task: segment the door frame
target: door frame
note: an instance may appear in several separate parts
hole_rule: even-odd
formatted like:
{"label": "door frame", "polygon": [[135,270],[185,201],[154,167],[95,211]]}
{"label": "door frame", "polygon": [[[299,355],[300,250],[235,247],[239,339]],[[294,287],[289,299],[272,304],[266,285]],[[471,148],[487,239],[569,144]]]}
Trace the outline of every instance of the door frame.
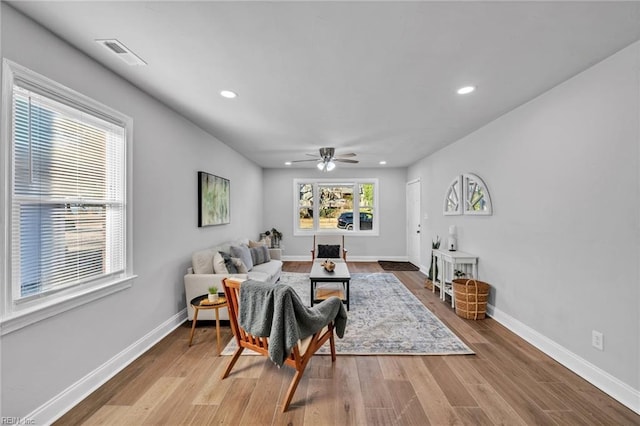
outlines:
{"label": "door frame", "polygon": [[[406,183],[406,222],[407,254],[408,260],[420,268],[421,268],[421,237],[422,233],[420,216],[421,218],[421,181],[419,177]],[[416,216],[415,219],[417,222],[419,234],[417,244],[414,248],[415,252],[411,252],[412,245],[411,241],[415,236],[416,231],[411,223],[409,223],[412,218],[412,210],[414,208],[418,210],[413,212]],[[417,185],[417,187],[412,187],[411,185]],[[413,190],[417,188],[417,192]]]}

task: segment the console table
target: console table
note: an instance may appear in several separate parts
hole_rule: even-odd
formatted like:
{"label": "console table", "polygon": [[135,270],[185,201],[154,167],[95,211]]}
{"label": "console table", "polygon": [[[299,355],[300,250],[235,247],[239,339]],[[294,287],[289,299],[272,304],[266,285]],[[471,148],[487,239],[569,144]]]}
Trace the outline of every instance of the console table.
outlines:
{"label": "console table", "polygon": [[445,301],[447,293],[451,298],[451,306],[455,308],[455,298],[451,282],[455,278],[454,273],[455,270],[460,270],[465,273],[465,276],[477,279],[477,272],[478,256],[460,251],[452,251],[433,249],[433,263],[432,268],[435,272],[436,263],[439,270],[440,279],[434,276],[432,290],[434,293],[437,286],[440,290],[440,299]]}

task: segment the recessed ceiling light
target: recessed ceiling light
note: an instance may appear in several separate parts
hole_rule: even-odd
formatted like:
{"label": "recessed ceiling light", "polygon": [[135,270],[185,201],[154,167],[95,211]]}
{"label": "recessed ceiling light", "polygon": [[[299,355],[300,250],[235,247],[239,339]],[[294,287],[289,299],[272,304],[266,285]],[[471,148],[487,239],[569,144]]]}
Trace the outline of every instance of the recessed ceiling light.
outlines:
{"label": "recessed ceiling light", "polygon": [[291,161],[287,161],[284,163],[287,167],[288,166],[292,165],[292,162]]}
{"label": "recessed ceiling light", "polygon": [[234,92],[229,90],[222,90],[220,93],[220,95],[226,98],[232,99],[237,97],[237,93]]}
{"label": "recessed ceiling light", "polygon": [[386,165],[387,163],[387,162],[383,160],[378,163],[381,165]]}
{"label": "recessed ceiling light", "polygon": [[475,86],[464,86],[466,87],[461,87],[461,88],[457,90],[457,93],[462,95],[472,93],[474,90],[475,92]]}

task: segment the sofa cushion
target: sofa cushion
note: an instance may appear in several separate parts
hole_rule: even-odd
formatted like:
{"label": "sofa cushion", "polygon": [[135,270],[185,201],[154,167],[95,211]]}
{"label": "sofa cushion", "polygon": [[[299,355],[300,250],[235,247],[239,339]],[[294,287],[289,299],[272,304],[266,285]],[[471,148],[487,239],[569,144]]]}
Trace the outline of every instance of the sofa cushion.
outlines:
{"label": "sofa cushion", "polygon": [[270,255],[269,251],[267,247],[263,245],[263,246],[254,247],[249,249],[250,251],[254,267],[257,265],[265,263],[270,261]]}
{"label": "sofa cushion", "polygon": [[340,245],[318,245],[318,253],[317,257],[320,258],[340,258]]}
{"label": "sofa cushion", "polygon": [[233,257],[231,258],[239,274],[245,274],[248,272],[248,268],[246,266],[240,258]]}
{"label": "sofa cushion", "polygon": [[251,270],[253,267],[253,262],[251,253],[249,247],[243,244],[236,246],[231,246],[230,249],[232,256],[236,257],[242,260],[247,270]]}
{"label": "sofa cushion", "polygon": [[193,272],[196,274],[214,274],[213,261],[214,254],[218,251],[211,249],[207,249],[209,250],[204,250],[193,253],[192,258],[192,262]]}
{"label": "sofa cushion", "polygon": [[[274,283],[280,278],[282,266],[282,261],[278,260],[272,260],[255,266],[248,274],[249,278],[270,283]],[[262,278],[257,278],[258,276],[262,276]],[[252,277],[256,276],[256,278]]]}
{"label": "sofa cushion", "polygon": [[270,276],[268,272],[261,271],[254,268],[250,271],[248,272],[247,277],[248,279],[269,283],[270,281]]}
{"label": "sofa cushion", "polygon": [[261,241],[257,241],[249,240],[249,248],[253,248],[261,246],[266,246],[268,247],[267,241],[264,239],[259,240]]}
{"label": "sofa cushion", "polygon": [[223,254],[225,252],[221,252],[219,251],[214,254],[213,261],[213,265],[214,273],[217,274],[228,274],[229,272]]}
{"label": "sofa cushion", "polygon": [[227,269],[228,273],[233,274],[237,274],[238,270],[232,259],[231,255],[228,253],[224,252],[220,252],[221,255],[224,260],[226,269]]}

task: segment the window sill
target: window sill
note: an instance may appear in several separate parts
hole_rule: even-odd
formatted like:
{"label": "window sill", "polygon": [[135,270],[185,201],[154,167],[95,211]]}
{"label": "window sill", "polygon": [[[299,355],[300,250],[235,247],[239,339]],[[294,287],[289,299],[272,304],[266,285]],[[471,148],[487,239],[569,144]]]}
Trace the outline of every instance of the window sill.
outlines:
{"label": "window sill", "polygon": [[107,296],[131,287],[133,281],[137,276],[131,275],[98,287],[95,287],[82,292],[55,299],[32,308],[13,312],[0,320],[0,335],[5,335],[31,325],[35,323]]}

